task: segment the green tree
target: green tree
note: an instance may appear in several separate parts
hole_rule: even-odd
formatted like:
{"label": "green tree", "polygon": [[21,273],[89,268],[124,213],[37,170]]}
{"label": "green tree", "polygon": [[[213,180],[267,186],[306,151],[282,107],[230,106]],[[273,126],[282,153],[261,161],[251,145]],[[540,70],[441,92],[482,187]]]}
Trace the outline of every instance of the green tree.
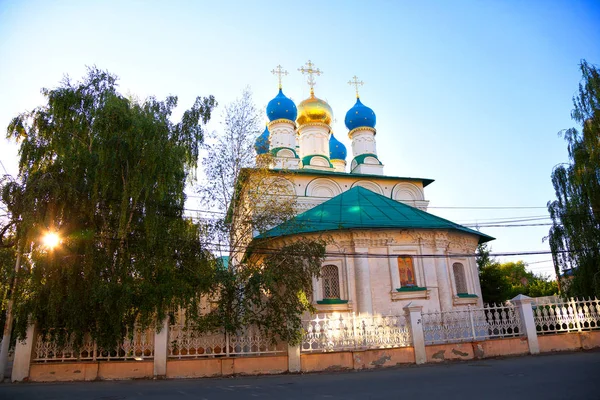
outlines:
{"label": "green tree", "polygon": [[526,270],[527,264],[523,261],[500,263],[491,256],[487,244],[478,245],[477,256],[477,260],[483,300],[488,303],[500,303],[513,298],[519,294],[523,294],[532,297],[538,297],[558,294],[558,286],[556,281],[550,281],[547,277],[535,274]]}
{"label": "green tree", "polygon": [[600,118],[600,73],[597,67],[589,64],[584,60],[580,65],[582,76],[578,93],[573,99],[574,107],[571,114],[572,119],[581,125],[581,129],[571,128],[561,132],[567,143],[570,162],[556,166],[552,173],[552,181],[557,199],[547,204],[552,221],[548,239],[555,263],[556,276],[560,276],[562,271],[573,268],[574,273],[567,294],[574,296],[596,296],[600,294]]}
{"label": "green tree", "polygon": [[[212,96],[197,99],[192,107],[184,112],[180,122],[171,123],[171,114],[177,103],[177,97],[169,96],[163,102],[151,97],[142,102],[118,94],[115,76],[93,67],[81,82],[74,83],[66,77],[56,89],[43,89],[47,104],[13,118],[6,135],[20,143],[18,180],[3,182],[2,198],[15,225],[16,244],[32,266],[14,294],[17,333],[23,338],[29,318],[33,319],[43,331],[70,332],[78,344],[88,331],[101,347],[112,347],[137,320],[146,326],[157,318],[162,320],[167,309],[175,304],[185,306],[208,289],[215,273],[210,254],[200,245],[202,229],[184,216],[184,186],[197,162],[199,146],[203,139],[203,124],[207,124],[216,103]],[[55,250],[45,249],[39,238],[48,230],[58,232],[63,240]]]}
{"label": "green tree", "polygon": [[532,297],[546,296],[558,294],[558,287],[556,281],[549,281],[547,277],[535,274],[526,270],[527,264],[521,260],[514,262],[508,262],[499,264],[498,268],[505,277],[510,287],[508,294],[508,299],[515,297],[519,294],[523,294]]}
{"label": "green tree", "polygon": [[257,158],[253,147],[256,139],[263,129],[259,112],[253,103],[250,91],[246,89],[239,98],[225,107],[223,118],[223,129],[214,135],[205,147],[206,155],[202,161],[206,178],[198,190],[205,204],[210,204],[222,216],[206,222],[213,249],[229,258],[228,268],[219,269],[213,290],[218,307],[208,315],[197,317],[202,325],[208,320],[214,327],[223,326],[232,333],[252,324],[272,339],[295,343],[301,339],[301,314],[313,310],[309,300],[312,296],[312,278],[319,275],[325,252],[325,241],[304,239],[289,243],[282,243],[275,240],[266,241],[252,240],[256,235],[296,215],[295,198],[289,191],[289,182],[281,177],[279,172],[269,169],[273,159],[269,153]]}
{"label": "green tree", "polygon": [[499,267],[499,263],[494,258],[490,256],[490,250],[488,247],[487,243],[478,245],[476,262],[478,266],[480,283],[482,292],[483,301],[487,303],[500,303],[510,298],[510,285],[503,272]]}

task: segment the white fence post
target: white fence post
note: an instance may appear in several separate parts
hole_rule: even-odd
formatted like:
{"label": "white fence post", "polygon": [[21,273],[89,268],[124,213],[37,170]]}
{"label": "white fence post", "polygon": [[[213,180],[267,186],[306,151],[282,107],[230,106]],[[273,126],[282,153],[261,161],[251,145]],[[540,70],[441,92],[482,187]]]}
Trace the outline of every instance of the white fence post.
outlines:
{"label": "white fence post", "polygon": [[301,350],[300,345],[292,346],[288,344],[288,372],[294,373],[301,372]]}
{"label": "white fence post", "polygon": [[417,306],[411,302],[403,308],[405,311],[407,320],[410,321],[410,326],[416,364],[423,364],[427,362],[422,319],[422,306]]}
{"label": "white fence post", "polygon": [[535,321],[532,308],[533,298],[520,294],[510,301],[518,308],[522,325],[528,340],[529,348],[531,354],[536,354],[540,353]]}
{"label": "white fence post", "polygon": [[26,338],[22,341],[17,340],[15,348],[15,352],[12,372],[11,379],[13,382],[22,381],[29,377],[31,363],[33,356],[33,347],[34,347],[37,334],[37,328],[35,324],[30,324],[26,333]]}
{"label": "white fence post", "polygon": [[475,341],[477,340],[476,336],[474,319],[473,318],[472,309],[470,305],[467,305],[469,318],[470,323],[471,327],[471,332],[473,341]]}
{"label": "white fence post", "polygon": [[162,377],[166,376],[167,370],[168,349],[169,333],[169,317],[167,316],[162,322],[162,327],[160,332],[154,332],[154,377]]}
{"label": "white fence post", "polygon": [[571,296],[570,302],[573,312],[575,324],[576,327],[579,332],[582,332],[582,324],[579,318],[578,307],[576,300],[572,297]]}
{"label": "white fence post", "polygon": [[230,357],[230,333],[226,331],[225,334],[225,343],[226,357]]}

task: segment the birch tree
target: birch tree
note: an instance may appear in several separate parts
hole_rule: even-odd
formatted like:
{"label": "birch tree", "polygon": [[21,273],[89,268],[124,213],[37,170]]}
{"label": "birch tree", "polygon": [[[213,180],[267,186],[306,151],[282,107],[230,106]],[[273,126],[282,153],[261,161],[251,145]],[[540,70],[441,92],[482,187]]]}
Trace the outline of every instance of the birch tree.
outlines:
{"label": "birch tree", "polygon": [[567,142],[569,158],[569,163],[559,165],[552,171],[552,181],[557,199],[548,203],[548,209],[553,222],[549,234],[549,243],[552,251],[557,276],[567,269],[573,269],[573,277],[566,294],[577,296],[600,296],[600,72],[597,67],[583,60],[580,66],[582,77],[578,93],[573,99],[574,108],[571,114],[573,120],[580,124],[580,128],[571,128],[561,133]]}
{"label": "birch tree", "polygon": [[257,238],[262,233],[296,215],[296,201],[291,183],[283,176],[282,172],[269,169],[273,159],[269,153],[256,157],[254,142],[264,128],[260,114],[253,102],[250,91],[246,89],[239,98],[225,107],[221,132],[214,133],[212,142],[206,145],[206,155],[202,163],[207,180],[198,189],[204,203],[213,207],[220,217],[206,222],[213,249],[229,258],[228,268],[218,270],[213,292],[217,299],[218,306],[215,311],[200,319],[209,320],[216,326],[224,326],[229,333],[239,331],[250,325],[256,326],[272,339],[296,343],[300,340],[301,316],[304,312],[313,310],[309,300],[312,296],[312,278],[319,275],[321,265],[325,252],[325,241],[300,239],[293,242],[269,241]]}

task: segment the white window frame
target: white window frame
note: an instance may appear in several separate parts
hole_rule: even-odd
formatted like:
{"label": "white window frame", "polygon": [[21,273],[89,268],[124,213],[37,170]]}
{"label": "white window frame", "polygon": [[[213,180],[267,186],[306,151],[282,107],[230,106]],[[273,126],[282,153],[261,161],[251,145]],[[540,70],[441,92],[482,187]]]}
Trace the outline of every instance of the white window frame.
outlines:
{"label": "white window frame", "polygon": [[[338,274],[340,294],[340,300],[348,300],[348,291],[347,284],[345,263],[343,258],[334,258],[330,259],[326,259],[321,265],[321,269],[327,265],[332,265],[336,266],[338,270]],[[320,301],[324,300],[323,295],[323,288],[322,279],[313,278],[313,296],[314,302]]]}
{"label": "white window frame", "polygon": [[[390,292],[391,300],[395,301],[417,299],[429,299],[431,289],[427,289],[427,283],[425,278],[423,258],[419,256],[422,254],[420,245],[395,245],[388,247],[388,253],[390,280]],[[426,288],[426,290],[400,292],[396,291],[401,287],[397,258],[400,256],[408,256],[412,257],[415,276],[416,285],[422,288]]]}
{"label": "white window frame", "polygon": [[401,256],[408,256],[412,257],[415,274],[416,285],[419,287],[426,287],[426,285],[422,257],[419,257],[421,254],[419,246],[415,245],[409,246],[393,246],[388,253],[389,257],[389,263],[391,287],[392,292],[401,287],[397,258]]}
{"label": "white window frame", "polygon": [[458,292],[454,272],[454,264],[458,263],[462,265],[466,288],[467,288],[467,294],[475,294],[474,287],[471,275],[468,269],[469,264],[467,258],[450,258],[448,267],[449,273],[451,279],[452,287],[452,292],[454,296],[458,296]]}
{"label": "white window frame", "polygon": [[[472,304],[480,304],[481,300],[479,295],[475,289],[474,276],[472,272],[472,266],[468,258],[462,257],[454,257],[450,256],[448,259],[448,272],[451,282],[451,288],[453,296],[453,304],[457,306]],[[479,296],[477,297],[459,297],[458,294],[454,273],[454,263],[460,263],[463,267],[463,271],[465,278],[465,283],[467,287],[467,294]]]}

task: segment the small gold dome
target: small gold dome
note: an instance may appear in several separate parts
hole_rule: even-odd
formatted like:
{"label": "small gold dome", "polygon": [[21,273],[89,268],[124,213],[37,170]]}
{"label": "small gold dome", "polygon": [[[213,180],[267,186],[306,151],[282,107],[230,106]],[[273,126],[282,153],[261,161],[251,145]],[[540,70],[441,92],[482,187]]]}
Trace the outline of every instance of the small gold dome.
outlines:
{"label": "small gold dome", "polygon": [[314,96],[314,92],[311,92],[311,96],[307,99],[301,102],[297,107],[298,112],[297,121],[299,126],[311,123],[322,123],[330,125],[333,118],[333,113],[331,108],[328,103]]}

